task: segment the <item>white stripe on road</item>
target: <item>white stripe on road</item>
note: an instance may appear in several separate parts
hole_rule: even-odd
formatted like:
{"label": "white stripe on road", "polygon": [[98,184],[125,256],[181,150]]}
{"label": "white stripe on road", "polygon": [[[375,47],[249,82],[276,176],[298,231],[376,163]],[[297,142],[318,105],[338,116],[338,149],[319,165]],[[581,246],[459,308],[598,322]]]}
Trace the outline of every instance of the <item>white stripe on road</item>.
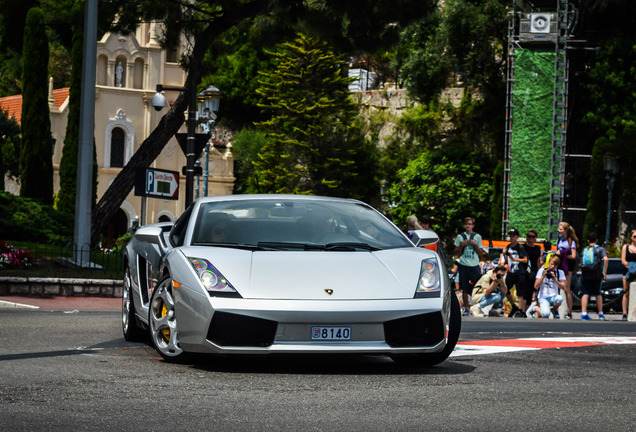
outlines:
{"label": "white stripe on road", "polygon": [[545,349],[558,349],[562,348],[599,345],[612,344],[636,344],[636,337],[557,337],[553,338],[528,338],[491,340],[461,341],[450,356],[454,357],[493,354],[525,351]]}
{"label": "white stripe on road", "polygon": [[17,303],[9,302],[0,300],[0,308],[12,308],[33,309],[39,309],[39,307],[37,306],[30,305]]}

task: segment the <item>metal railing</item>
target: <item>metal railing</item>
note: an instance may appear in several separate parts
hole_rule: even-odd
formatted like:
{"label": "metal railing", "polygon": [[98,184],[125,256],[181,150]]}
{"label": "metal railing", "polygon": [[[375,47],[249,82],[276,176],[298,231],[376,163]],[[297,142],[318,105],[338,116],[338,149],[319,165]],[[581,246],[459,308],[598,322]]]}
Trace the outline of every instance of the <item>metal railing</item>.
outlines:
{"label": "metal railing", "polygon": [[87,244],[81,247],[71,243],[63,245],[59,244],[20,242],[10,242],[15,251],[23,250],[28,253],[22,254],[25,258],[20,261],[19,265],[5,266],[0,271],[4,275],[9,275],[31,277],[59,277],[105,279],[121,279],[123,275],[123,248],[107,249],[91,247]]}

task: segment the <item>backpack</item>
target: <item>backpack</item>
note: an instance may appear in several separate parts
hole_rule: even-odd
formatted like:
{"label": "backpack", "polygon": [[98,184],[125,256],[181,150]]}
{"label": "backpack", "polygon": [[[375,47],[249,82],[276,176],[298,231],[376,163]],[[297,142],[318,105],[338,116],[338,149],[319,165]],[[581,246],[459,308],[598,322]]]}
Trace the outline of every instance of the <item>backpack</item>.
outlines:
{"label": "backpack", "polygon": [[470,237],[467,237],[465,233],[463,232],[460,234],[464,241],[465,240],[470,239],[470,240],[474,239],[476,233],[472,233],[471,232]]}
{"label": "backpack", "polygon": [[583,249],[581,260],[581,266],[580,266],[582,273],[592,277],[596,277],[599,269],[599,262],[600,260],[597,251],[597,245],[592,246],[588,246]]}
{"label": "backpack", "polygon": [[[473,240],[476,234],[474,232],[470,234],[470,237],[466,236],[467,235],[463,232],[459,234],[461,236],[463,240]],[[489,257],[488,253],[484,250],[482,248],[482,253],[480,254],[478,253],[479,258],[480,256],[480,260],[483,259],[489,259]],[[473,247],[474,250],[477,251],[478,250]]]}

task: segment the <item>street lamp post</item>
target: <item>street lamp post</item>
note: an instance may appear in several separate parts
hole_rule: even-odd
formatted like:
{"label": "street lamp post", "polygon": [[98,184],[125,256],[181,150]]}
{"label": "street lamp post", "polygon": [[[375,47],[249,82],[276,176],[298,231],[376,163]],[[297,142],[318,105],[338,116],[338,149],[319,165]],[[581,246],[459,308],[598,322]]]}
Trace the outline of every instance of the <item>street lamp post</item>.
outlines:
{"label": "street lamp post", "polygon": [[[201,124],[202,128],[202,132],[209,135],[210,137],[214,129],[216,120],[216,112],[218,112],[220,101],[220,90],[214,86],[210,86],[198,95],[199,113],[203,113],[201,118],[205,121]],[[202,196],[208,196],[209,152],[210,144],[209,139],[204,148],[203,175],[203,185]]]}
{"label": "street lamp post", "polygon": [[195,145],[197,96],[194,88],[190,89],[182,87],[165,86],[161,84],[157,84],[156,88],[156,92],[151,101],[152,106],[159,112],[166,104],[165,96],[161,93],[164,91],[177,91],[181,92],[189,90],[190,97],[188,105],[187,133],[186,156],[186,169],[185,167],[186,181],[185,208],[189,207],[193,201],[194,178],[196,154],[195,153]]}
{"label": "street lamp post", "polygon": [[606,224],[605,241],[605,245],[609,245],[611,220],[612,202],[613,190],[615,179],[619,171],[618,159],[616,155],[608,151],[603,158],[604,166],[604,170],[606,174],[606,178],[608,194],[608,202]]}
{"label": "street lamp post", "polygon": [[[187,138],[185,147],[186,163],[185,171],[186,179],[185,206],[187,208],[192,204],[194,192],[194,179],[196,171],[195,162],[198,156],[196,143],[197,109],[198,96],[195,88],[189,89],[185,87],[165,86],[161,84],[157,84],[156,89],[156,93],[153,97],[151,103],[158,112],[166,106],[166,99],[162,92],[165,91],[177,91],[181,92],[189,90],[187,129]],[[204,99],[205,103],[198,105],[202,111],[198,113],[203,117],[206,115],[214,115],[214,111],[218,110],[220,93],[216,87],[210,87],[204,91]],[[213,88],[217,92],[214,94],[207,91]],[[215,101],[213,96],[217,96]]]}

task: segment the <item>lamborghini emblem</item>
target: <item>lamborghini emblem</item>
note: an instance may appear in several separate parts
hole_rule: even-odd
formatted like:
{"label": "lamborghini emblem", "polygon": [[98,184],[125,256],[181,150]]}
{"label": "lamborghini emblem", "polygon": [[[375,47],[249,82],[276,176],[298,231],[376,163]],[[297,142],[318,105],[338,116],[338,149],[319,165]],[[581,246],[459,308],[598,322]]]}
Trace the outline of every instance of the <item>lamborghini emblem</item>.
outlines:
{"label": "lamborghini emblem", "polygon": [[334,291],[332,290],[334,289],[325,289],[325,291],[328,295],[332,295]]}

